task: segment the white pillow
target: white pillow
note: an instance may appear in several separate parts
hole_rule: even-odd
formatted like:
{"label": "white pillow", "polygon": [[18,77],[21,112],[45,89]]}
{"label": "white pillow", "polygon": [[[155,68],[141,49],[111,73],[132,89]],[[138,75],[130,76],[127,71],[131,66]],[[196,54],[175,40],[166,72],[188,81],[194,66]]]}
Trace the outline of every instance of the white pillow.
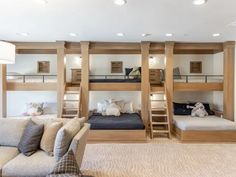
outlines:
{"label": "white pillow", "polygon": [[120,116],[120,110],[119,106],[114,103],[113,103],[109,105],[106,109],[105,115],[110,116]]}
{"label": "white pillow", "polygon": [[123,108],[121,110],[122,113],[131,113],[129,114],[134,113],[136,112],[134,112],[133,103],[130,101],[126,102],[125,101]]}
{"label": "white pillow", "polygon": [[38,116],[43,114],[43,103],[27,103],[27,106],[26,115],[31,116]]}
{"label": "white pillow", "polygon": [[110,103],[106,100],[105,100],[101,102],[98,102],[97,105],[97,113],[104,113],[106,111],[107,107],[109,104]]}

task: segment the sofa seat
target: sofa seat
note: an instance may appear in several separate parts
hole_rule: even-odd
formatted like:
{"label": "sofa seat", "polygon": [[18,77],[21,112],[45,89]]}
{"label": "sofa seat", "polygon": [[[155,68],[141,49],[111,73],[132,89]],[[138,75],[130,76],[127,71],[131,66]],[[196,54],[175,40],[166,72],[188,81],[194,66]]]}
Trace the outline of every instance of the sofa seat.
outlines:
{"label": "sofa seat", "polygon": [[2,176],[5,177],[13,177],[11,176],[18,177],[45,177],[48,173],[52,171],[56,163],[54,157],[48,155],[43,151],[39,150],[41,151],[38,151],[32,155],[28,157],[22,154],[20,154],[17,156],[12,160],[5,165],[2,170]]}
{"label": "sofa seat", "polygon": [[16,157],[19,153],[17,149],[18,148],[12,147],[10,147],[0,146],[0,177],[1,177],[2,171],[3,166],[9,162],[11,160]]}

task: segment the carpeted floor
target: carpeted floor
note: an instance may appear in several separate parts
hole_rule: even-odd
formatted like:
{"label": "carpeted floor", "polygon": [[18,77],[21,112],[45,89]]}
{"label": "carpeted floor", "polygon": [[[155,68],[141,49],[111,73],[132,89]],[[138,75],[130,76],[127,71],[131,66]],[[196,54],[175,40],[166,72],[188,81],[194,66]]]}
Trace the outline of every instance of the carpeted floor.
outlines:
{"label": "carpeted floor", "polygon": [[160,139],[144,144],[89,144],[87,145],[82,167],[83,174],[92,175],[96,177],[236,177],[236,144],[182,144],[175,140],[167,140]]}

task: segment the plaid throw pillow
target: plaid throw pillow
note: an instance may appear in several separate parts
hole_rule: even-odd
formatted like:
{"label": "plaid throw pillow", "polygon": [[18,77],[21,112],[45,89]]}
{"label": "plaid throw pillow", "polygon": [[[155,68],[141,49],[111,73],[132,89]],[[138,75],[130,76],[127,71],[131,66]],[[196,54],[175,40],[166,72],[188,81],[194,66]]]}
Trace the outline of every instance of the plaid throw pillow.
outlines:
{"label": "plaid throw pillow", "polygon": [[46,176],[49,177],[80,177],[80,171],[75,158],[72,149],[65,154],[55,166],[52,172],[48,175]]}

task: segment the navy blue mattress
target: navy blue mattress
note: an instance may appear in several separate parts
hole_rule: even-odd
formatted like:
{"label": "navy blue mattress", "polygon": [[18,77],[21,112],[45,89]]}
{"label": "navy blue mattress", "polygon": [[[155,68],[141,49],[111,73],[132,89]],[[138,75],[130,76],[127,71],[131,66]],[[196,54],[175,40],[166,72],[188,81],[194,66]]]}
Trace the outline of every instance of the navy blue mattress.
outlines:
{"label": "navy blue mattress", "polygon": [[90,83],[137,83],[141,82],[141,79],[90,79]]}
{"label": "navy blue mattress", "polygon": [[124,113],[126,114],[122,114],[118,117],[114,116],[103,116],[100,114],[94,114],[89,118],[88,123],[92,124],[91,125],[91,129],[94,130],[136,130],[143,129],[145,128],[142,120],[139,114],[135,113],[131,114],[128,114]]}

